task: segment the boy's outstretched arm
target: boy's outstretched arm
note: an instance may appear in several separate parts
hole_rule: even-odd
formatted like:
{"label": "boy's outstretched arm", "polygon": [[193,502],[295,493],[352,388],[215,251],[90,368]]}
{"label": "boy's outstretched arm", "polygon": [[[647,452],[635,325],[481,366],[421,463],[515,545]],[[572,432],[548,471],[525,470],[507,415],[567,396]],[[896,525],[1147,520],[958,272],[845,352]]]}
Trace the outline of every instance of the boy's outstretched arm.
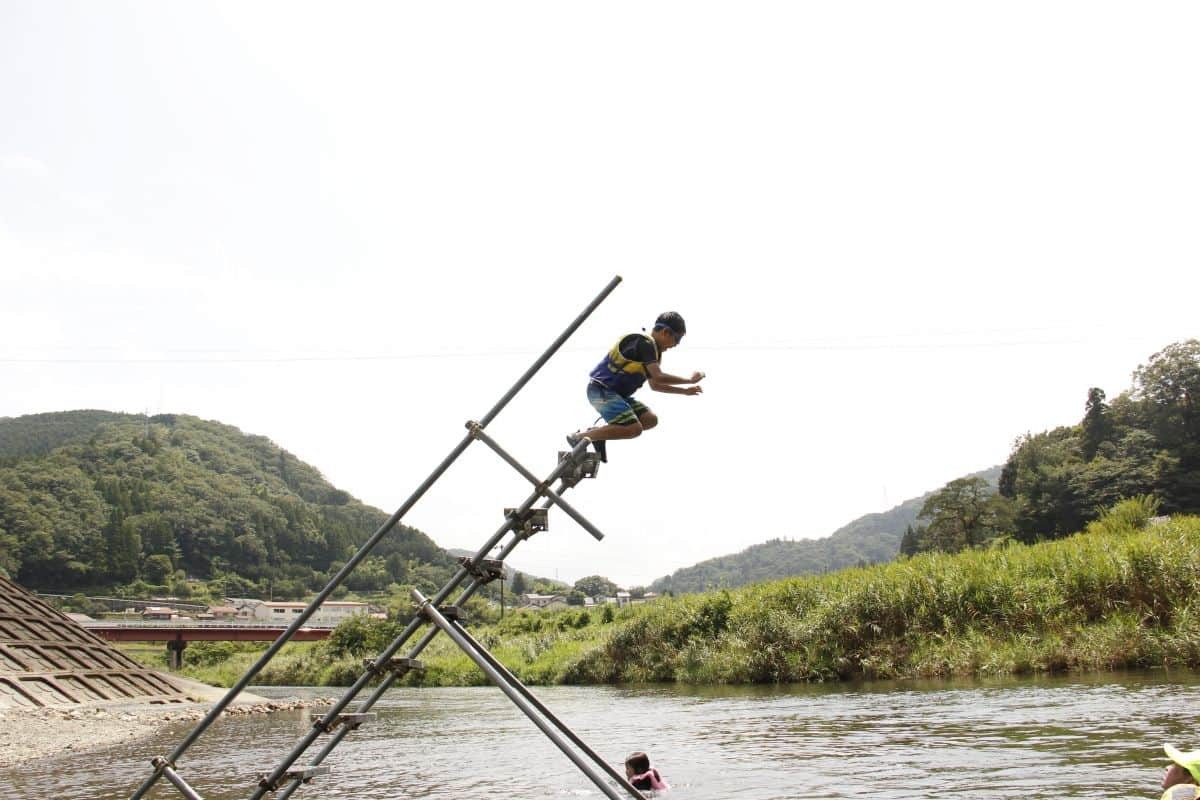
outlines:
{"label": "boy's outstretched arm", "polygon": [[682,394],[697,394],[703,392],[699,385],[683,386],[687,384],[698,384],[706,375],[702,372],[696,371],[689,377],[677,376],[663,372],[657,363],[647,364],[646,370],[649,378],[648,383],[653,391]]}

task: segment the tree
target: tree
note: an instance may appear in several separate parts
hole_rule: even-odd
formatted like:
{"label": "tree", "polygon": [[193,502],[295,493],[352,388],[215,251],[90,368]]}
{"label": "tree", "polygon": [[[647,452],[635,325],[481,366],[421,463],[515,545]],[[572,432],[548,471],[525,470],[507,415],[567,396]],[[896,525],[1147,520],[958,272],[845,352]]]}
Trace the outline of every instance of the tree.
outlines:
{"label": "tree", "polygon": [[1019,439],[1002,472],[1000,485],[1004,496],[1013,500],[1013,531],[1017,538],[1027,543],[1048,538],[1059,538],[1081,530],[1085,520],[1080,511],[1084,506],[1073,493],[1071,479],[1082,464],[1077,429],[1066,427],[1035,435],[1027,435]]}
{"label": "tree", "polygon": [[109,522],[104,532],[107,545],[107,569],[112,578],[121,582],[127,582],[136,579],[138,575],[138,567],[141,556],[141,541],[133,522],[125,518],[118,510],[114,509],[111,513]]}
{"label": "tree", "polygon": [[1141,401],[1148,428],[1156,437],[1167,458],[1177,460],[1172,468],[1165,464],[1159,475],[1157,491],[1164,499],[1163,510],[1169,512],[1194,512],[1200,509],[1200,341],[1192,339],[1170,345],[1151,357],[1148,363],[1139,367],[1134,374],[1135,385],[1134,398]]}
{"label": "tree", "polygon": [[910,556],[914,555],[921,551],[921,542],[916,529],[911,524],[907,524],[898,549],[901,555]]}
{"label": "tree", "polygon": [[573,588],[584,596],[593,597],[607,597],[614,596],[619,589],[617,585],[610,580],[598,575],[592,575],[580,579],[576,581]]}
{"label": "tree", "polygon": [[1112,426],[1108,418],[1104,390],[1094,387],[1089,389],[1084,418],[1082,422],[1083,439],[1082,448],[1083,459],[1088,462],[1094,459],[1101,444],[1109,439],[1112,433]]}
{"label": "tree", "polygon": [[155,554],[147,557],[144,562],[143,573],[148,582],[159,585],[165,584],[172,575],[174,570],[170,560],[167,556],[160,554]]}
{"label": "tree", "polygon": [[1134,375],[1136,397],[1149,403],[1152,409],[1155,432],[1163,444],[1169,447],[1194,446],[1200,445],[1200,341],[1192,339],[1170,345],[1152,356],[1147,364],[1139,366]]}
{"label": "tree", "polygon": [[1000,512],[992,498],[996,497],[984,479],[976,477],[955,479],[926,499],[917,518],[929,520],[921,536],[928,548],[952,553],[967,548],[977,547],[1001,533],[997,524]]}
{"label": "tree", "polygon": [[515,571],[510,586],[511,592],[515,595],[521,595],[527,593],[527,583],[525,577],[520,571]]}

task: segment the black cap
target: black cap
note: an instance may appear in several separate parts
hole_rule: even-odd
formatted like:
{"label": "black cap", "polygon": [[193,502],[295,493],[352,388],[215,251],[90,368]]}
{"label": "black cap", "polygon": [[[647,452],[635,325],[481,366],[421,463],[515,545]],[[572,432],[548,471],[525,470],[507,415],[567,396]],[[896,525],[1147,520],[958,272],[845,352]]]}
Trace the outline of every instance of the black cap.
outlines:
{"label": "black cap", "polygon": [[684,320],[680,314],[670,310],[659,315],[655,323],[656,328],[661,327],[669,329],[678,339],[682,338],[686,332],[686,326]]}

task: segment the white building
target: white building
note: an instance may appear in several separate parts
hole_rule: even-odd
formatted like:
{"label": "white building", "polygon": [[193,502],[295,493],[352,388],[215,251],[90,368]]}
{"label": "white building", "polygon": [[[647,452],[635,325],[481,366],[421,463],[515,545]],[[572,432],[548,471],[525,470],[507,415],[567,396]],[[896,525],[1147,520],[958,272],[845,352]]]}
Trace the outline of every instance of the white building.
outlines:
{"label": "white building", "polygon": [[[290,625],[295,617],[300,615],[309,604],[302,602],[279,602],[248,599],[228,599],[229,604],[237,610],[236,615],[239,620],[286,625]],[[370,612],[367,603],[339,601],[326,601],[319,606],[307,622],[315,626],[334,627],[347,618]]]}
{"label": "white building", "polygon": [[534,593],[521,594],[519,600],[525,607],[541,608],[545,608],[557,603],[565,604],[565,596],[561,594],[542,595]]}

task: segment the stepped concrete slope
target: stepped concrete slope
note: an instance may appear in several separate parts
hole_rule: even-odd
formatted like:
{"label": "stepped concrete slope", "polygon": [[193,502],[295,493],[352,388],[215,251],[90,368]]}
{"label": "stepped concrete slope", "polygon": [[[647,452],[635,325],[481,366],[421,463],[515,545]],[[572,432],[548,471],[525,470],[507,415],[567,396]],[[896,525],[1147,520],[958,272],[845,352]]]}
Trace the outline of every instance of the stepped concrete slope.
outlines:
{"label": "stepped concrete slope", "polygon": [[173,703],[187,700],[184,691],[165,676],[141,665],[106,642],[90,633],[45,602],[11,581],[0,576],[0,707],[36,707],[110,701],[127,701]]}

